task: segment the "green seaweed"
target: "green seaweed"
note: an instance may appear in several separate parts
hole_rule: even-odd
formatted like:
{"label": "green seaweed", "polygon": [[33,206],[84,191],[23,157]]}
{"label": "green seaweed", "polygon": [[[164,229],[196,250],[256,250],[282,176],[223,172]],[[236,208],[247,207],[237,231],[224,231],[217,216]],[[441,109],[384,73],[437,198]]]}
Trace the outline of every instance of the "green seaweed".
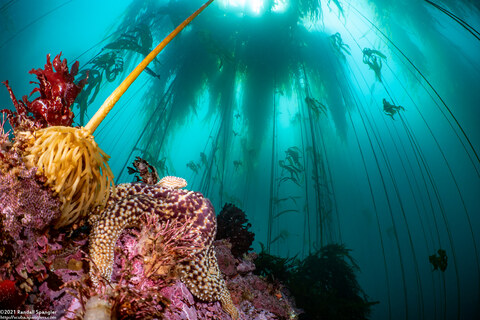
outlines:
{"label": "green seaweed", "polygon": [[286,285],[295,299],[297,307],[303,309],[304,313],[300,315],[300,319],[327,319],[344,320],[367,319],[371,311],[371,307],[380,302],[374,301],[369,301],[367,296],[360,286],[356,278],[356,274],[360,269],[347,248],[342,244],[328,244],[302,260],[294,258],[283,258],[271,255],[265,252],[264,247],[255,261],[256,267],[255,273],[264,277],[270,281],[281,281]]}
{"label": "green seaweed", "polygon": [[371,311],[371,306],[379,302],[368,301],[368,298],[359,285],[356,278],[355,272],[359,271],[359,267],[350,254],[350,250],[346,248],[344,244],[330,244],[323,247],[316,252],[308,256],[297,265],[288,283],[289,288],[296,299],[297,306],[305,310],[306,315],[305,319],[330,319],[341,320],[366,319]]}
{"label": "green seaweed", "polygon": [[256,270],[255,268],[254,274],[264,277],[267,281],[272,282],[276,282],[278,281],[286,283],[292,277],[293,271],[295,265],[294,258],[284,258],[269,254],[265,249],[265,246],[260,242],[261,250],[255,262]]}

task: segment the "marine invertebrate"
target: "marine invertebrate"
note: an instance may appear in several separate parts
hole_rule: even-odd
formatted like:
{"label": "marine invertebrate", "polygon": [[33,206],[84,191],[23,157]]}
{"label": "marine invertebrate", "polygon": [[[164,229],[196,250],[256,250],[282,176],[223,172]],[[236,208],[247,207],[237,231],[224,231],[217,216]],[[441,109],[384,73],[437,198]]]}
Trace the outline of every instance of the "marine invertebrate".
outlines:
{"label": "marine invertebrate", "polygon": [[205,302],[196,300],[185,285],[185,284],[178,280],[172,285],[164,288],[160,291],[163,296],[170,301],[169,307],[163,315],[162,319],[168,320],[191,319],[226,319],[225,313],[219,303]]}
{"label": "marine invertebrate", "polygon": [[[28,169],[23,162],[18,150],[9,143],[2,146],[0,161],[0,279],[8,279],[16,282],[17,298],[13,299],[1,300],[7,304],[0,303],[4,308],[25,310],[27,303],[34,306],[35,310],[42,310],[54,308],[58,311],[56,315],[60,317],[65,301],[69,301],[64,291],[58,288],[65,279],[72,276],[72,270],[65,272],[56,269],[64,268],[81,270],[81,262],[75,259],[66,260],[64,251],[73,237],[66,239],[63,233],[52,235],[49,228],[61,214],[60,208],[61,204],[52,191],[43,184],[43,180],[36,175],[36,168]],[[24,302],[28,292],[28,301]],[[4,296],[0,291],[0,297]]]}
{"label": "marine invertebrate", "polygon": [[25,160],[29,167],[38,167],[38,173],[46,176],[48,185],[57,192],[62,203],[62,215],[56,224],[57,228],[68,225],[86,216],[89,210],[96,206],[104,206],[109,195],[107,191],[109,186],[113,184],[113,175],[107,163],[108,157],[98,146],[94,140],[92,134],[123,94],[144,69],[169,42],[190,22],[214,0],[210,0],[179,25],[137,66],[106,100],[85,127],[75,128],[60,126],[54,126],[41,129],[34,132],[26,131],[18,133],[22,146],[25,151]]}
{"label": "marine invertebrate", "polygon": [[11,280],[6,279],[4,280],[0,280],[0,309],[15,309],[24,301],[25,297],[20,294],[16,286],[15,287],[15,282]]}
{"label": "marine invertebrate", "polygon": [[[25,223],[19,231],[18,238],[13,238],[14,233],[9,230],[7,234],[4,229],[0,233],[1,237],[0,252],[0,279],[9,279],[16,282],[19,296],[24,296],[21,301],[28,295],[28,301],[20,304],[19,309],[24,310],[32,307],[37,310],[56,310],[56,316],[60,318],[72,297],[65,294],[62,284],[74,278],[79,278],[83,272],[81,265],[81,251],[77,251],[81,243],[71,238],[66,238],[64,232],[52,237],[48,230],[37,230]],[[69,250],[72,240],[76,250],[73,255],[65,254],[65,249]],[[3,229],[7,226],[2,224]]]}
{"label": "marine invertebrate", "polygon": [[44,232],[46,227],[58,218],[61,213],[59,209],[60,203],[54,196],[52,191],[45,187],[42,182],[37,179],[35,168],[27,169],[16,149],[9,144],[2,146],[0,154],[0,267],[0,278],[4,275],[11,275],[15,273],[14,269],[23,270],[26,265],[31,271],[34,266],[44,270],[42,263],[36,263],[34,259],[40,255],[36,241],[39,235]]}
{"label": "marine invertebrate", "polygon": [[[201,300],[212,301],[220,300],[224,309],[236,318],[238,313],[231,300],[230,295],[218,267],[217,261],[212,246],[216,230],[215,212],[209,200],[199,193],[191,191],[162,186],[162,184],[148,185],[141,183],[134,184],[124,184],[117,186],[116,194],[110,198],[104,211],[97,213],[90,238],[90,254],[92,261],[90,275],[95,285],[99,286],[99,280],[95,271],[97,267],[101,276],[108,282],[111,278],[115,244],[122,231],[127,227],[138,225],[142,216],[156,216],[160,222],[174,221],[184,223],[188,221],[189,227],[187,234],[193,241],[194,248],[186,261],[179,265],[179,271],[180,277],[193,294]],[[172,177],[167,180],[176,180]]]}
{"label": "marine invertebrate", "polygon": [[[62,217],[56,221],[56,226],[60,227],[70,224],[86,214],[88,207],[104,203],[108,196],[107,189],[109,185],[113,183],[113,176],[107,164],[108,156],[97,146],[90,134],[83,129],[68,127],[73,122],[73,114],[70,109],[71,105],[85,83],[86,79],[82,80],[77,86],[73,81],[78,69],[78,61],[73,66],[69,72],[66,59],[61,62],[59,53],[51,63],[49,54],[44,70],[40,69],[29,71],[37,76],[40,87],[34,89],[32,93],[39,92],[40,96],[30,103],[25,95],[22,101],[17,101],[10,86],[5,82],[17,112],[4,110],[10,121],[12,127],[16,129],[15,144],[6,148],[11,154],[15,153],[19,154],[17,165],[23,161],[27,167],[35,170],[40,180],[58,194],[61,205]],[[12,156],[7,157],[1,156],[9,159],[10,164],[2,160],[3,171],[15,165],[12,161]],[[91,181],[98,181],[97,185]]]}
{"label": "marine invertebrate", "polygon": [[114,280],[117,284],[112,295],[112,301],[113,311],[118,319],[141,319],[164,318],[165,311],[173,308],[168,297],[164,296],[163,289],[172,285],[178,280],[177,265],[188,259],[194,251],[199,249],[195,244],[195,239],[189,232],[191,225],[190,219],[182,222],[173,220],[160,222],[159,216],[141,216],[139,224],[140,228],[126,230],[117,241],[120,251],[115,258],[115,276]]}
{"label": "marine invertebrate", "polygon": [[163,178],[156,184],[158,185],[165,188],[179,189],[183,188],[187,186],[187,183],[185,179],[179,177],[171,176],[167,176]]}
{"label": "marine invertebrate", "polygon": [[85,217],[91,207],[98,205],[104,205],[108,197],[108,187],[113,184],[113,175],[107,163],[109,156],[98,147],[91,134],[82,128],[76,128],[59,126],[37,130],[33,132],[26,131],[17,133],[17,138],[23,141],[26,153],[24,160],[28,167],[38,167],[37,173],[46,177],[46,183],[57,193],[61,204],[62,215],[56,223],[57,228],[72,224],[80,218]]}
{"label": "marine invertebrate", "polygon": [[85,311],[84,320],[106,320],[111,319],[111,306],[108,301],[104,300],[97,296],[92,296],[87,302],[85,306]]}
{"label": "marine invertebrate", "polygon": [[[216,254],[219,264],[220,269],[226,276],[226,282],[234,302],[240,309],[244,319],[296,319],[297,312],[294,309],[294,303],[285,286],[277,282],[273,284],[262,278],[251,273],[255,270],[255,264],[252,262],[257,258],[256,254],[252,252],[239,258],[234,256],[231,250],[232,245],[226,240],[218,240],[214,242]],[[264,316],[259,316],[260,313]]]}

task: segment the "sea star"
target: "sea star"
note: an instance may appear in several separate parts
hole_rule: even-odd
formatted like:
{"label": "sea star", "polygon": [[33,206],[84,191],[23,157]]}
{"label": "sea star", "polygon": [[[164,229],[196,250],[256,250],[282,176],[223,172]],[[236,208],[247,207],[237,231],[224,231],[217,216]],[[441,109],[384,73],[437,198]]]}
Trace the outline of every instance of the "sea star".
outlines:
{"label": "sea star", "polygon": [[110,197],[104,210],[90,220],[93,226],[90,238],[90,256],[92,260],[90,267],[90,276],[95,286],[99,286],[99,280],[94,271],[96,266],[103,279],[111,281],[115,243],[124,229],[138,225],[142,215],[158,215],[160,221],[176,220],[182,222],[190,221],[191,225],[190,234],[196,236],[194,246],[198,248],[193,251],[193,258],[180,267],[180,278],[197,298],[206,301],[220,301],[224,310],[228,312],[234,320],[238,318],[238,311],[234,305],[219,268],[212,244],[215,238],[216,230],[216,218],[214,209],[209,200],[200,193],[182,189],[187,184],[184,179],[173,177],[166,177],[154,185],[139,183],[129,183],[118,185],[115,194]]}

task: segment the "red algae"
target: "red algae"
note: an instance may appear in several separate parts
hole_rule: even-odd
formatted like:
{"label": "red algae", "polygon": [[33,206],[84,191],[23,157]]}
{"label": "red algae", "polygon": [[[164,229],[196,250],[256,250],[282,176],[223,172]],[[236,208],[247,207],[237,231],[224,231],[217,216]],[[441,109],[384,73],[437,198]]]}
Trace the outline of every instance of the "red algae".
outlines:
{"label": "red algae", "polygon": [[70,71],[69,71],[66,59],[60,60],[61,53],[54,58],[53,63],[50,60],[50,54],[47,55],[47,62],[44,69],[32,69],[30,73],[36,75],[39,82],[32,82],[40,85],[32,91],[29,96],[37,92],[41,95],[30,102],[27,96],[23,96],[22,100],[17,100],[7,80],[3,83],[9,92],[12,101],[16,111],[5,109],[0,111],[9,115],[11,124],[13,128],[35,129],[42,128],[49,126],[72,126],[74,115],[70,108],[87,81],[88,76],[84,79],[75,84],[74,80],[75,76],[78,72],[79,61],[74,63]]}
{"label": "red algae", "polygon": [[[74,77],[78,69],[78,63],[74,65],[69,73],[66,60],[61,61],[59,55],[51,63],[48,56],[45,70],[40,69],[30,71],[38,77],[40,87],[33,90],[41,95],[30,103],[25,95],[22,102],[16,99],[7,81],[4,82],[15,107],[15,111],[3,110],[0,125],[0,298],[0,306],[21,311],[55,311],[55,316],[60,317],[65,313],[65,307],[73,298],[63,285],[73,279],[78,280],[85,274],[80,261],[86,256],[79,249],[86,244],[85,230],[74,227],[69,230],[53,231],[50,227],[60,215],[60,202],[52,191],[44,185],[45,180],[43,176],[37,174],[37,167],[28,168],[23,160],[22,141],[14,135],[20,130],[33,130],[52,125],[68,125],[73,119],[73,114],[69,109],[84,82],[80,82],[78,86],[73,83]],[[4,130],[7,119],[14,130],[13,134]],[[66,269],[73,265],[76,270]],[[76,262],[69,263],[73,258]]]}
{"label": "red algae", "polygon": [[[27,169],[22,159],[22,151],[17,147],[18,143],[9,139],[9,133],[4,130],[5,116],[0,125],[0,306],[14,307],[24,311],[52,311],[58,319],[83,319],[87,305],[93,298],[105,302],[103,311],[120,319],[231,319],[219,302],[204,302],[194,296],[180,279],[178,266],[189,259],[197,248],[196,239],[188,232],[191,221],[162,223],[154,218],[145,219],[139,228],[126,230],[117,242],[113,282],[100,290],[94,287],[88,275],[90,258],[86,254],[90,229],[81,223],[66,229],[54,230],[49,228],[60,215],[60,203],[52,191],[44,186],[44,177],[36,175],[36,168]],[[251,272],[255,269],[253,253],[247,254],[253,241],[253,234],[247,230],[250,226],[243,213],[236,210],[227,221],[238,226],[234,237],[229,240],[216,241],[214,247],[219,265],[235,304],[239,308],[240,319],[293,319],[296,313],[292,307],[293,303],[280,285],[271,285]],[[54,125],[70,126],[74,120],[70,107],[86,82],[86,78],[75,85],[74,78],[78,71],[78,61],[69,72],[66,60],[57,55],[51,63],[49,55],[45,68],[29,71],[37,76],[39,87],[31,91],[41,95],[30,102],[25,95],[22,100],[17,100],[7,81],[4,82],[17,111],[3,110],[14,130],[33,130]],[[156,182],[158,177],[153,167],[144,165],[138,172],[151,175],[149,182]]]}

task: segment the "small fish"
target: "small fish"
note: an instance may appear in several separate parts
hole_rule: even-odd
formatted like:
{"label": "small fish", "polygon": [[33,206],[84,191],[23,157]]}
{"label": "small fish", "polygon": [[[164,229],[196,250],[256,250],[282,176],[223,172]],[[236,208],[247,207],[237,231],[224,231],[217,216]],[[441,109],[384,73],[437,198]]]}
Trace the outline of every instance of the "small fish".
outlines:
{"label": "small fish", "polygon": [[160,75],[159,75],[153,71],[153,70],[148,67],[146,67],[145,70],[146,73],[156,78],[160,79]]}

